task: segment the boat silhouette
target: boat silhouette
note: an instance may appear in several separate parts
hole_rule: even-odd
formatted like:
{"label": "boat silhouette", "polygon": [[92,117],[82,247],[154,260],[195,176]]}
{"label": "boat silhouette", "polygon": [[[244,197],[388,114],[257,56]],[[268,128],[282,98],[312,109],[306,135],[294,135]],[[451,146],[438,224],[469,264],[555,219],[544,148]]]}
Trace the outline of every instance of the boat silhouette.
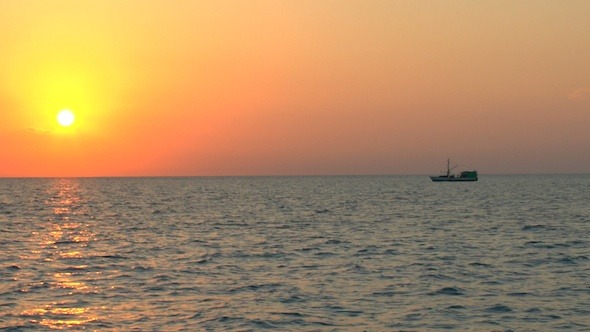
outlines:
{"label": "boat silhouette", "polygon": [[450,167],[450,159],[447,160],[447,167],[446,174],[441,175],[437,176],[429,176],[433,182],[457,182],[474,181],[478,181],[478,174],[476,170],[470,171],[462,171],[457,175],[451,172],[451,171],[457,167],[457,166]]}

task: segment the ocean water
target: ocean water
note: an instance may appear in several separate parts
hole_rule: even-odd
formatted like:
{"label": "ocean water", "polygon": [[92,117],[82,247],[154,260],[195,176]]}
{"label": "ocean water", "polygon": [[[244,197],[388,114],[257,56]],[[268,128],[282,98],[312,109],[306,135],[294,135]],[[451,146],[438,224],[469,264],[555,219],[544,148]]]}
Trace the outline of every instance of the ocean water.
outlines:
{"label": "ocean water", "polygon": [[199,331],[258,331],[262,330],[301,331],[590,331],[590,175],[510,176],[482,176],[476,183],[434,183],[424,176],[167,178],[41,179],[0,179],[0,328],[9,331],[84,330]]}

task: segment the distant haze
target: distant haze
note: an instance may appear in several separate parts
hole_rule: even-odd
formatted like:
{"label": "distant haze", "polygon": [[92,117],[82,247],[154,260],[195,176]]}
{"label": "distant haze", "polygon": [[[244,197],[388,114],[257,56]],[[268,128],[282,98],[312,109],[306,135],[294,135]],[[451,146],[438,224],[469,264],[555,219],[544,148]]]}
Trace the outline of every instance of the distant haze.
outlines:
{"label": "distant haze", "polygon": [[[0,176],[92,176],[374,174],[436,174],[445,169],[447,157],[461,169],[476,169],[483,173],[590,173],[590,1],[394,1],[309,0],[287,1],[128,1],[2,0],[0,10]],[[69,128],[60,128],[54,117],[62,108],[74,111],[77,121]]]}

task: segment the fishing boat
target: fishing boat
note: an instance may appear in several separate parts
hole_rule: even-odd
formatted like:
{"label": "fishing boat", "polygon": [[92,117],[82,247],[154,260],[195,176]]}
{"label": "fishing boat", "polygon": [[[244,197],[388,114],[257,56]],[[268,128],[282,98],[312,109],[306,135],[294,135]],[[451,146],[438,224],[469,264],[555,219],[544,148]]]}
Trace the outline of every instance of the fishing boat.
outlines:
{"label": "fishing boat", "polygon": [[458,181],[456,182],[471,181],[478,181],[478,176],[477,171],[473,170],[474,171],[462,171],[457,175],[450,172],[458,166],[450,167],[450,158],[447,161],[447,167],[446,174],[441,175],[437,176],[429,176],[433,182],[451,182]]}

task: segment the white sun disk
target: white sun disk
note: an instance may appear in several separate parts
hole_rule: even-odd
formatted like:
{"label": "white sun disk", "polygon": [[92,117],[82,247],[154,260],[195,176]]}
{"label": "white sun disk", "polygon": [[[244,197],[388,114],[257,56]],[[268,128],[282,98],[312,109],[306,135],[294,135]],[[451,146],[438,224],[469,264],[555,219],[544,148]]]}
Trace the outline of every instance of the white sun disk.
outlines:
{"label": "white sun disk", "polygon": [[63,110],[59,112],[57,116],[57,120],[60,125],[65,127],[70,126],[74,123],[74,118],[75,120],[74,114],[69,110]]}

